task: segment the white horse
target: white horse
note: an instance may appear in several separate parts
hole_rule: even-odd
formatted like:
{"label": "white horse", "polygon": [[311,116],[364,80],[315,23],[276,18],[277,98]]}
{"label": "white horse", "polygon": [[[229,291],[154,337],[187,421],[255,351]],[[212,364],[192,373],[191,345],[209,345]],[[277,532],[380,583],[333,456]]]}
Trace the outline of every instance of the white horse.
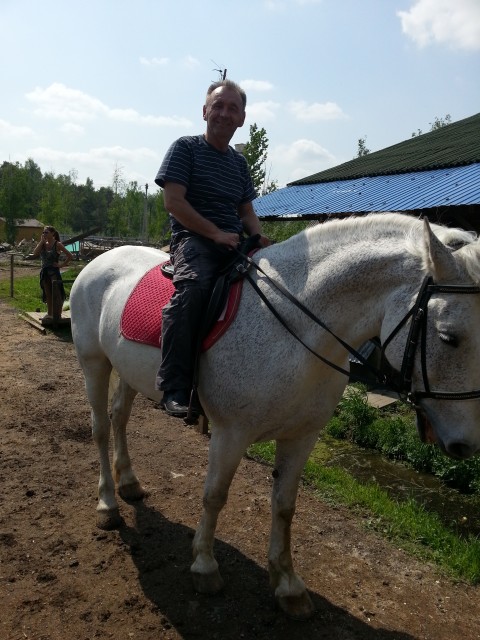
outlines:
{"label": "white horse", "polygon": [[[444,290],[432,289],[422,312],[425,324],[416,330],[427,339],[410,358],[411,390],[416,393],[423,424],[430,423],[436,441],[446,453],[462,459],[480,452],[480,401],[476,390],[480,388],[480,297],[477,285],[480,281],[480,244],[469,233],[435,226],[433,233],[428,223],[397,214],[378,214],[361,218],[334,221],[312,227],[284,242],[263,249],[253,257],[264,273],[250,270],[253,280],[307,346],[341,368],[348,368],[348,353],[334,337],[302,313],[273,286],[265,274],[283,286],[340,337],[355,348],[374,335],[384,340],[394,331],[385,353],[394,369],[401,370],[410,320],[394,330],[415,302],[425,274],[430,274],[436,283],[471,285],[464,291],[459,287]],[[245,282],[238,314],[228,332],[201,357],[199,396],[211,423],[209,462],[203,497],[204,512],[193,542],[194,563],[191,568],[197,592],[217,592],[223,584],[212,549],[218,515],[226,502],[230,484],[246,448],[253,442],[276,440],[276,454],[272,501],[272,522],[268,559],[271,584],[279,604],[290,616],[307,617],[313,610],[303,581],[294,572],[290,547],[290,532],[301,472],[323,426],[330,419],[347,383],[347,376],[323,363],[297,341],[273,315],[249,283]],[[120,496],[135,500],[144,496],[141,485],[131,466],[126,439],[126,426],[136,393],[160,401],[160,393],[153,390],[161,351],[125,339],[118,330],[123,307],[134,286],[147,271],[169,257],[155,249],[126,246],[109,251],[91,262],[79,275],[71,291],[72,333],[92,410],[92,430],[101,458],[97,525],[104,528],[118,527],[120,518],[108,453],[110,423],[114,434],[113,469]],[[108,404],[109,379],[112,367],[119,373],[119,383],[112,400],[110,422]],[[456,250],[444,243],[457,244]]]}

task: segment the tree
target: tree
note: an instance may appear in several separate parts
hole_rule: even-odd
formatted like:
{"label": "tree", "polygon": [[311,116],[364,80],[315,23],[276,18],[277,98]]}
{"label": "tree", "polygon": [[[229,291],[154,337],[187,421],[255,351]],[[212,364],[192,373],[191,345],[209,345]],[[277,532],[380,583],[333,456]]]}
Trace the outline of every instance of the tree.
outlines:
{"label": "tree", "polygon": [[361,157],[366,155],[370,153],[370,151],[366,146],[366,140],[367,136],[363,136],[365,137],[358,139],[358,144],[357,157]]}
{"label": "tree", "polygon": [[[433,123],[429,123],[430,125],[430,132],[431,132],[449,125],[452,121],[450,114],[446,114],[445,118],[440,118],[436,116]],[[423,132],[421,129],[417,129],[417,132],[412,132],[411,137],[416,137],[423,134]]]}
{"label": "tree", "polygon": [[38,210],[33,217],[37,218],[45,225],[51,225],[58,229],[62,227],[63,221],[61,195],[61,186],[59,182],[55,177],[53,173],[49,172],[43,176],[42,185],[42,190]]}
{"label": "tree", "polygon": [[23,168],[18,162],[14,164],[5,161],[0,168],[0,210],[1,214],[5,219],[5,227],[6,241],[10,244],[15,244],[16,234],[16,222],[29,216],[24,215],[27,209],[26,202],[25,173]]}
{"label": "tree", "polygon": [[150,239],[155,238],[159,244],[160,247],[167,245],[169,243],[171,235],[171,231],[169,215],[164,206],[163,191],[159,190],[155,193],[148,195],[148,205],[149,215],[148,234]]}
{"label": "tree", "polygon": [[25,205],[24,216],[27,218],[35,218],[38,214],[42,192],[42,173],[40,167],[35,163],[33,159],[28,158],[23,167],[25,191]]}
{"label": "tree", "polygon": [[72,223],[72,228],[74,232],[82,232],[99,225],[103,225],[103,220],[100,219],[97,203],[97,195],[93,185],[93,181],[87,177],[85,185],[78,185],[78,196],[77,205]]}
{"label": "tree", "polygon": [[5,219],[5,233],[0,240],[7,240],[10,244],[14,244],[19,220],[35,218],[46,224],[54,225],[61,234],[73,235],[100,226],[104,234],[112,236],[141,238],[143,234],[143,220],[146,203],[149,215],[148,226],[148,237],[151,242],[162,246],[168,243],[170,229],[161,191],[156,194],[149,194],[145,202],[144,185],[139,185],[134,181],[128,184],[123,176],[123,168],[117,165],[113,175],[112,186],[95,189],[92,181],[89,177],[84,184],[77,184],[77,172],[73,168],[68,174],[55,176],[51,171],[43,175],[39,167],[31,158],[23,164],[4,161],[0,166],[0,216]]}
{"label": "tree", "polygon": [[258,194],[264,195],[277,189],[277,185],[275,181],[267,182],[267,175],[266,168],[268,149],[268,140],[265,128],[258,129],[256,122],[250,126],[250,137],[248,142],[244,144],[241,151],[247,161],[255,188]]}

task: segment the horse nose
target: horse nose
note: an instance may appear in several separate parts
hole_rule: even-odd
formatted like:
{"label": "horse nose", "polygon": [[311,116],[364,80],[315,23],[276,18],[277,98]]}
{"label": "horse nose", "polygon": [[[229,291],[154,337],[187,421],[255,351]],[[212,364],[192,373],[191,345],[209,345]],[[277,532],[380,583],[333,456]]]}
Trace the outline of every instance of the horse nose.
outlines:
{"label": "horse nose", "polygon": [[452,457],[463,460],[472,457],[474,453],[473,449],[467,442],[463,441],[449,443],[446,447],[446,452]]}

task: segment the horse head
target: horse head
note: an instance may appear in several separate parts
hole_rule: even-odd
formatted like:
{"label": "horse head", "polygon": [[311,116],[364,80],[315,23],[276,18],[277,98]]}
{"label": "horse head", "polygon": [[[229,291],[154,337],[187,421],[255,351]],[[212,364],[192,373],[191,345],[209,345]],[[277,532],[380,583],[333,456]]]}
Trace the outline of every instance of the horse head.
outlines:
{"label": "horse head", "polygon": [[[382,330],[382,340],[391,341],[387,354],[391,366],[400,373],[401,384],[412,400],[417,412],[417,425],[422,441],[435,441],[445,453],[455,458],[466,459],[480,452],[480,333],[476,330],[480,325],[480,294],[479,279],[480,245],[470,235],[458,230],[442,230],[445,239],[453,243],[453,248],[441,241],[425,219],[423,234],[415,252],[421,259],[426,278],[420,292],[412,292],[411,286],[405,285],[395,292],[393,311],[385,315]],[[402,319],[409,317],[409,322],[402,323]],[[406,313],[407,307],[413,311]]]}

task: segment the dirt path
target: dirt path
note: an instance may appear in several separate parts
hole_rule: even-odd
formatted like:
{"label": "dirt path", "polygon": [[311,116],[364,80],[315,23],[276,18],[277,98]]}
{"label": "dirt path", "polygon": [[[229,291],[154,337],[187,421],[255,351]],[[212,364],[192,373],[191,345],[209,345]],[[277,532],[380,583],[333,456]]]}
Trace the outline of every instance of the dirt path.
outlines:
{"label": "dirt path", "polygon": [[308,586],[317,614],[305,624],[291,621],[273,607],[265,568],[270,516],[269,505],[271,482],[269,469],[250,461],[242,462],[218,527],[216,551],[226,583],[224,593],[208,598],[194,592],[189,575],[191,540],[200,515],[202,488],[207,462],[208,440],[160,412],[147,399],[137,399],[129,429],[133,463],[149,494],[141,504],[120,503],[124,523],[118,531],[104,532],[95,528],[97,454],[90,437],[89,413],[79,369],[69,335],[42,335],[23,321],[0,300],[0,480],[0,586],[1,592],[0,639],[83,640],[101,638],[146,640],[211,639],[366,640],[479,640],[480,589],[450,582],[431,567],[418,562],[367,530],[362,522],[347,511],[317,501],[305,491],[300,492],[293,536],[296,567]]}

